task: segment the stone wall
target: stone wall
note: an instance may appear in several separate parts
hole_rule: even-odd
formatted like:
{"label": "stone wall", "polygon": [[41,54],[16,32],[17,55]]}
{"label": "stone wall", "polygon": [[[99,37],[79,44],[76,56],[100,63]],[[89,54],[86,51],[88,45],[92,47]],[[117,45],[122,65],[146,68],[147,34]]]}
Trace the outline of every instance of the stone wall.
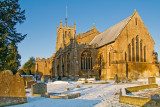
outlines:
{"label": "stone wall", "polygon": [[149,85],[145,85],[132,87],[125,88],[125,89],[127,93],[136,92],[140,90],[154,88],[158,88],[158,84],[151,84]]}
{"label": "stone wall", "polygon": [[[118,78],[119,77],[122,79],[128,76],[129,79],[134,79],[143,78],[151,76],[159,76],[159,68],[152,62],[155,62],[153,56],[154,58],[154,44],[155,44],[153,39],[149,33],[147,29],[142,20],[137,12],[135,12],[132,16],[132,18],[125,28],[122,31],[115,41],[115,42],[112,43],[102,47],[98,50],[104,55],[104,60],[106,68],[104,69],[101,77],[102,77],[105,79],[111,80],[114,79],[115,74],[118,74]],[[136,36],[137,38],[138,36],[139,50],[137,53],[139,53],[139,59],[140,60],[136,59],[137,55],[136,57]],[[128,47],[129,43],[131,45],[131,61],[129,61],[129,51]],[[146,62],[144,59],[144,45],[146,48]],[[132,41],[134,38],[134,52],[133,52],[132,51]],[[141,56],[140,49],[140,43],[142,40],[142,54]],[[134,56],[135,58],[135,59],[134,61],[132,58]],[[109,66],[109,64],[111,61],[111,66]],[[137,20],[137,25],[135,21],[135,20]],[[133,53],[135,54],[133,55],[132,55],[132,53]],[[110,56],[109,54],[110,52]]]}
{"label": "stone wall", "polygon": [[25,103],[27,102],[25,88],[24,84],[23,77],[21,77],[18,73],[14,75],[13,74],[11,71],[7,70],[5,71],[0,72],[0,106],[12,105],[16,104]]}
{"label": "stone wall", "polygon": [[37,75],[41,76],[46,75],[51,75],[52,69],[52,57],[47,59],[43,58],[41,59],[37,57],[36,60],[35,68],[36,74]]}
{"label": "stone wall", "polygon": [[160,106],[160,102],[156,100],[153,100],[153,98],[151,99],[152,98],[142,97],[134,96],[126,95],[126,93],[134,92],[145,89],[154,88],[158,88],[158,85],[156,84],[152,84],[150,85],[144,85],[140,86],[132,87],[125,88],[125,90],[120,90],[120,95],[119,99],[121,103],[125,103],[138,106],[149,107],[158,107]]}
{"label": "stone wall", "polygon": [[142,106],[146,104],[146,103],[150,101],[150,99],[148,98],[137,97],[129,96],[120,96],[120,101],[121,103],[125,103],[133,105]]}

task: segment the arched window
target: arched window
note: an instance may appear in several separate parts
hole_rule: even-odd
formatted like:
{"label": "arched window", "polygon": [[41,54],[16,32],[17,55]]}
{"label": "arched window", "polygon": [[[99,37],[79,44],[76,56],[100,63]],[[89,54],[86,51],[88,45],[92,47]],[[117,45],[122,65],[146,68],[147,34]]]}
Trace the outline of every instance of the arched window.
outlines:
{"label": "arched window", "polygon": [[135,18],[135,22],[137,26],[137,18]]}
{"label": "arched window", "polygon": [[142,39],[140,42],[140,58],[141,62],[143,62],[142,51]]}
{"label": "arched window", "polygon": [[67,36],[67,31],[65,31],[65,39]]}
{"label": "arched window", "polygon": [[59,76],[59,65],[57,65],[57,76]]}
{"label": "arched window", "polygon": [[70,62],[70,53],[68,53],[67,56],[67,62]]}
{"label": "arched window", "polygon": [[84,51],[81,55],[81,69],[83,70],[92,69],[92,59],[91,52],[89,51]]}
{"label": "arched window", "polygon": [[103,58],[102,54],[100,54],[99,61],[100,69],[102,69],[102,58]]}
{"label": "arched window", "polygon": [[62,73],[61,71],[63,78],[64,76],[64,57],[62,57]]}
{"label": "arched window", "polygon": [[64,63],[64,57],[62,57],[62,63]]}
{"label": "arched window", "polygon": [[130,62],[131,60],[131,45],[129,43],[128,48],[128,58]]}
{"label": "arched window", "polygon": [[127,61],[127,53],[125,51],[125,61]]}
{"label": "arched window", "polygon": [[135,50],[134,41],[134,37],[132,40],[132,60],[134,63],[135,59]]}
{"label": "arched window", "polygon": [[69,30],[68,36],[71,38],[71,32]]}
{"label": "arched window", "polygon": [[146,62],[146,46],[144,46],[144,62]]}
{"label": "arched window", "polygon": [[45,67],[47,67],[47,62],[45,60]]}
{"label": "arched window", "polygon": [[137,35],[136,40],[136,61],[139,62],[139,39]]}
{"label": "arched window", "polygon": [[38,72],[38,64],[37,62],[37,66],[36,69],[37,67],[36,72]]}

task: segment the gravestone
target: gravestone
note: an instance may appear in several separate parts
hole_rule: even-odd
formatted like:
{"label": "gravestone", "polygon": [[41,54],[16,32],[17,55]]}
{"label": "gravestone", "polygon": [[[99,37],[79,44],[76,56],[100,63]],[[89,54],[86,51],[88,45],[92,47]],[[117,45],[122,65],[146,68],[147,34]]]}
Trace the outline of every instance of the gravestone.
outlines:
{"label": "gravestone", "polygon": [[0,106],[14,105],[15,104],[26,103],[27,101],[25,89],[23,78],[24,77],[21,77],[18,73],[15,75],[13,75],[12,71],[8,70],[7,70],[0,72]]}
{"label": "gravestone", "polygon": [[148,77],[148,84],[155,84],[156,82],[156,78],[154,77]]}
{"label": "gravestone", "polygon": [[118,76],[116,73],[115,78],[115,83],[119,83]]}
{"label": "gravestone", "polygon": [[31,86],[31,92],[34,97],[34,94],[45,94],[47,91],[47,85],[44,83],[37,83]]}
{"label": "gravestone", "polygon": [[20,75],[22,76],[24,81],[24,85],[27,86],[26,82],[34,80],[33,79],[33,75]]}
{"label": "gravestone", "polygon": [[29,81],[27,82],[26,80],[26,86],[27,88],[31,88],[31,84],[32,85],[37,83],[37,81]]}
{"label": "gravestone", "polygon": [[69,88],[65,88],[65,91],[69,91]]}
{"label": "gravestone", "polygon": [[44,75],[41,77],[41,81],[48,82],[50,78],[50,75]]}
{"label": "gravestone", "polygon": [[78,84],[76,88],[80,88],[80,86]]}

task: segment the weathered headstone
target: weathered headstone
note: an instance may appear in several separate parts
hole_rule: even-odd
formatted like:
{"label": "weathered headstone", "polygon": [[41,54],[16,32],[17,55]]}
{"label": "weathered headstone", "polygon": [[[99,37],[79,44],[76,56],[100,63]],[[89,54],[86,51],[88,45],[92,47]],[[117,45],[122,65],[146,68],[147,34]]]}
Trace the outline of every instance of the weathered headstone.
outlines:
{"label": "weathered headstone", "polygon": [[122,95],[122,89],[120,87],[120,93],[119,97],[123,96]]}
{"label": "weathered headstone", "polygon": [[26,82],[34,80],[33,79],[33,75],[20,75],[22,76],[24,81],[24,85],[27,86]]}
{"label": "weathered headstone", "polygon": [[88,81],[86,77],[84,81],[86,82],[84,83],[88,83]]}
{"label": "weathered headstone", "polygon": [[31,84],[32,85],[37,83],[37,81],[29,81],[27,82],[26,80],[26,86],[27,88],[31,88]]}
{"label": "weathered headstone", "polygon": [[0,106],[14,105],[15,104],[26,103],[27,101],[25,89],[23,78],[24,77],[22,77],[17,73],[16,75],[12,75],[14,74],[9,70],[5,70],[5,71],[0,72]]}
{"label": "weathered headstone", "polygon": [[156,78],[154,77],[148,77],[148,84],[152,84],[156,83]]}
{"label": "weathered headstone", "polygon": [[32,95],[37,94],[45,94],[47,91],[47,85],[44,83],[38,83],[31,86],[31,91]]}
{"label": "weathered headstone", "polygon": [[119,82],[117,73],[115,76],[115,83],[118,83]]}
{"label": "weathered headstone", "polygon": [[76,88],[80,88],[80,86],[78,84]]}

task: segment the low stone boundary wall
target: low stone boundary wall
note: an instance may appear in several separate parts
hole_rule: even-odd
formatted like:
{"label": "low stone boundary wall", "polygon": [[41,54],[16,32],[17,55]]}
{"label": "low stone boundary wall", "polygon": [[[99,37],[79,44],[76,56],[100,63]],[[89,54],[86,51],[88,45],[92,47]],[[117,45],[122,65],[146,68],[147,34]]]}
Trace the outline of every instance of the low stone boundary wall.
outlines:
{"label": "low stone boundary wall", "polygon": [[158,84],[151,84],[149,85],[145,85],[132,87],[125,88],[125,89],[127,93],[136,92],[140,90],[154,88],[158,88]]}
{"label": "low stone boundary wall", "polygon": [[93,82],[97,80],[94,78],[79,78],[78,81],[91,82]]}
{"label": "low stone boundary wall", "polygon": [[53,94],[54,95],[50,95],[50,98],[63,99],[71,99],[75,98],[80,97],[80,93],[69,94],[65,93],[61,93],[59,94],[61,95],[57,96]]}
{"label": "low stone boundary wall", "polygon": [[96,83],[82,83],[82,85],[88,85],[101,84],[107,84],[109,82],[98,82]]}
{"label": "low stone boundary wall", "polygon": [[138,106],[149,107],[155,106],[160,107],[160,101],[156,101],[151,99],[151,98],[144,97],[132,96],[126,94],[128,93],[135,92],[143,89],[156,88],[158,88],[158,84],[152,84],[148,85],[144,85],[140,86],[130,87],[120,90],[120,95],[119,99],[121,103],[125,103]]}
{"label": "low stone boundary wall", "polygon": [[120,96],[120,101],[121,103],[125,103],[133,105],[142,106],[149,102],[151,99],[147,98],[138,97],[128,96]]}

